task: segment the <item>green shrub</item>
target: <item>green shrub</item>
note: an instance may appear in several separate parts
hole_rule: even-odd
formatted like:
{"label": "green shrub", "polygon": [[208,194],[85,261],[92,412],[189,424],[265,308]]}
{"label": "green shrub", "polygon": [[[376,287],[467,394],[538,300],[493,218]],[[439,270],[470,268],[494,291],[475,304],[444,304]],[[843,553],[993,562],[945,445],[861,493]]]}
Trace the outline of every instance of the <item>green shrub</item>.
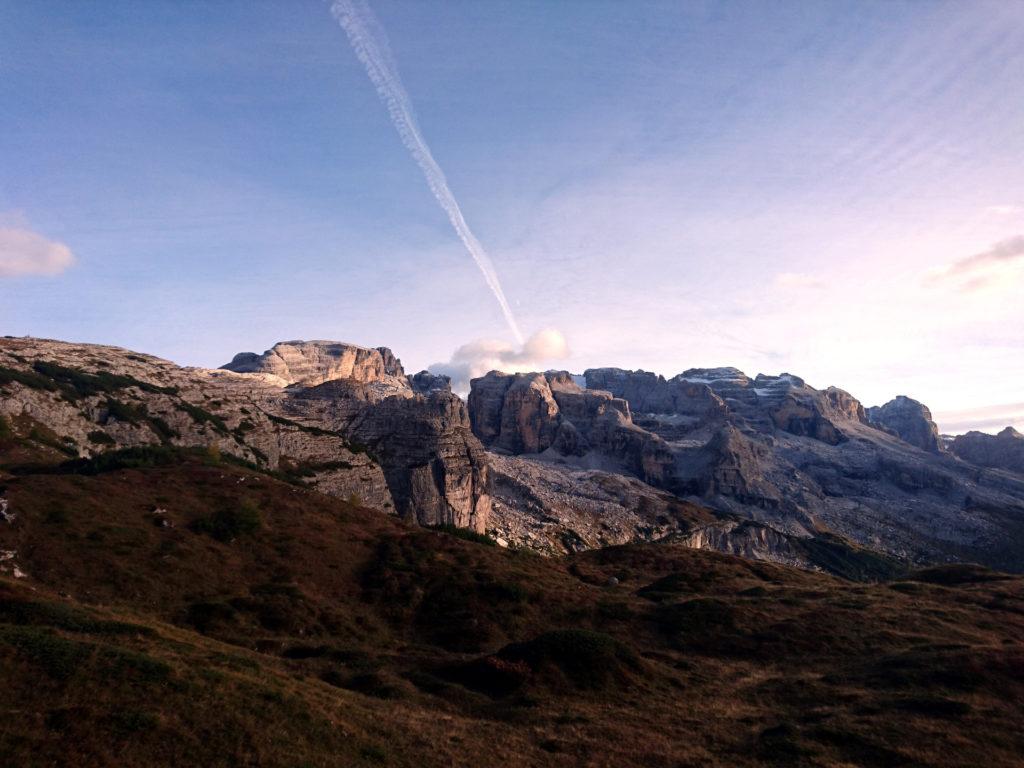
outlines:
{"label": "green shrub", "polygon": [[28,435],[28,439],[39,444],[55,449],[69,456],[76,457],[78,453],[74,440],[70,438],[61,438],[54,432],[44,425],[38,424],[34,424],[30,430]]}
{"label": "green shrub", "polygon": [[145,405],[141,404],[136,405],[128,404],[112,398],[107,398],[104,403],[104,407],[107,412],[107,419],[112,419],[126,423],[133,424],[138,424],[140,421],[148,419],[148,413]]}
{"label": "green shrub", "polygon": [[76,369],[67,368],[53,362],[37,361],[33,366],[33,371],[41,377],[47,379],[63,393],[66,399],[74,401],[81,397],[102,394],[109,394],[124,388],[135,387],[143,391],[151,393],[176,394],[178,390],[174,387],[163,387],[147,383],[129,376],[115,374],[105,371],[93,374]]}
{"label": "green shrub", "polygon": [[48,629],[34,626],[24,626],[0,625],[0,643],[10,646],[42,668],[53,678],[61,680],[71,677],[91,653],[93,646],[89,644],[68,640]]}
{"label": "green shrub", "polygon": [[209,424],[218,432],[224,434],[228,434],[228,428],[224,420],[220,417],[200,407],[182,400],[178,404],[178,408],[192,417],[193,421],[200,425]]}
{"label": "green shrub", "polygon": [[205,461],[208,465],[217,466],[222,463],[223,457],[220,449],[217,444],[210,444],[205,451]]}
{"label": "green shrub", "polygon": [[526,642],[509,645],[498,652],[497,658],[504,662],[525,664],[535,673],[552,668],[557,669],[575,688],[596,690],[605,688],[623,678],[627,672],[640,670],[640,662],[633,651],[609,635],[587,629],[564,629],[548,632]]}
{"label": "green shrub", "polygon": [[235,507],[222,508],[208,517],[198,519],[192,523],[192,529],[197,532],[204,533],[221,542],[229,542],[241,536],[255,533],[261,526],[261,518],[258,505],[251,499],[244,499]]}
{"label": "green shrub", "polygon": [[154,714],[143,710],[123,709],[111,713],[108,720],[111,731],[118,735],[125,736],[141,732],[148,732],[154,730],[159,724],[159,718]]}
{"label": "green shrub", "polygon": [[49,379],[33,371],[26,371],[5,367],[0,367],[0,387],[15,382],[32,389],[47,391],[57,391],[58,387],[56,383]]}
{"label": "green shrub", "polygon": [[113,445],[117,443],[113,438],[106,433],[100,430],[95,430],[88,433],[88,438],[93,444],[100,445]]}
{"label": "green shrub", "polygon": [[108,669],[107,674],[112,674],[117,677],[127,677],[140,679],[149,682],[161,682],[167,679],[171,673],[171,667],[166,663],[144,653],[116,646],[100,646],[99,659]]}
{"label": "green shrub", "polygon": [[125,622],[95,619],[83,610],[58,603],[49,603],[15,599],[0,599],[0,619],[5,623],[24,626],[44,626],[56,628],[71,632],[94,634],[113,635],[127,634],[152,635],[152,630],[144,626]]}
{"label": "green shrub", "polygon": [[159,417],[149,416],[148,421],[149,425],[158,436],[162,442],[169,442],[170,439],[179,437],[180,433],[175,430],[163,419]]}
{"label": "green shrub", "polygon": [[493,547],[497,545],[496,541],[485,534],[481,534],[466,528],[459,527],[449,524],[440,524],[442,525],[428,526],[433,530],[468,541]]}
{"label": "green shrub", "polygon": [[148,468],[174,465],[183,463],[188,452],[168,446],[155,445],[151,446],[141,446],[106,452],[88,459],[79,459],[63,463],[59,469],[63,472],[75,474],[92,475],[115,470]]}
{"label": "green shrub", "polygon": [[10,423],[6,417],[0,414],[0,440],[7,439],[13,436],[13,431]]}
{"label": "green shrub", "polygon": [[187,623],[196,628],[199,632],[206,633],[219,626],[233,623],[237,614],[236,610],[230,604],[218,602],[198,602],[190,605],[187,610],[186,617]]}

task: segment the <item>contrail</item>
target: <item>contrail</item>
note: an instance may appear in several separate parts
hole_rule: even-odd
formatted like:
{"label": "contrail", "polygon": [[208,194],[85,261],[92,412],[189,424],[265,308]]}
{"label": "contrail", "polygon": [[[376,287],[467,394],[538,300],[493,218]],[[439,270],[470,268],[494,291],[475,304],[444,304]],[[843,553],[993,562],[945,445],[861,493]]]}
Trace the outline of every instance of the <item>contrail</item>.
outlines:
{"label": "contrail", "polygon": [[334,0],[331,12],[347,34],[351,46],[364,67],[380,98],[387,108],[391,119],[402,141],[420,167],[431,191],[444,211],[465,247],[475,262],[500,306],[506,321],[517,342],[522,345],[524,340],[506,299],[492,261],[469,227],[440,167],[437,163],[420,131],[410,99],[401,81],[383,29],[364,0]]}

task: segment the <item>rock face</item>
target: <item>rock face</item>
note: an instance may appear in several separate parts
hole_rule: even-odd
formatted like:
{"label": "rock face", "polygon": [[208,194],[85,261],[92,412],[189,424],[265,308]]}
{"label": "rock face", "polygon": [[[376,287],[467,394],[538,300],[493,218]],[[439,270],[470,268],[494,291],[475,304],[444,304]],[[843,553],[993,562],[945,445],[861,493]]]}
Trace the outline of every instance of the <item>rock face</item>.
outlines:
{"label": "rock face", "polygon": [[261,355],[241,354],[221,370],[187,369],[162,360],[116,348],[32,339],[1,339],[0,344],[0,411],[21,439],[62,456],[89,456],[106,450],[143,445],[209,446],[267,468],[279,470],[324,492],[393,512],[427,525],[444,523],[485,530],[490,509],[490,477],[484,450],[472,433],[465,406],[441,378],[406,377],[392,351],[332,342],[286,342]]}
{"label": "rock face", "polygon": [[1012,427],[1007,427],[995,436],[975,431],[955,437],[949,445],[949,450],[958,457],[979,466],[1006,470],[1024,475],[1024,436]]}
{"label": "rock face", "polygon": [[470,418],[474,432],[486,446],[511,454],[540,454],[550,450],[560,455],[582,457],[594,452],[656,487],[665,487],[671,484],[672,455],[662,439],[632,424],[628,402],[607,392],[581,388],[567,372],[507,374],[492,371],[484,377],[472,380],[469,401]]}
{"label": "rock face", "polygon": [[930,410],[924,404],[905,396],[899,396],[882,406],[878,406],[866,409],[869,422],[891,432],[909,444],[929,452],[938,453],[943,452],[943,445],[936,425],[933,421]]}
{"label": "rock face", "polygon": [[629,475],[492,453],[491,462],[494,479],[494,510],[489,531],[499,542],[552,554],[557,554],[626,543],[666,539],[682,542],[693,548],[719,551],[807,568],[817,568],[794,539],[758,522],[723,519],[713,511],[655,488]]}
{"label": "rock face", "polygon": [[[735,368],[691,369],[669,379],[648,372],[605,368],[586,370],[584,390],[566,374],[489,375],[474,381],[469,403],[473,430],[491,450],[544,466],[545,487],[556,485],[551,475],[591,470],[628,474],[659,490],[714,510],[718,514],[754,521],[789,539],[834,534],[899,558],[923,561],[969,559],[1012,570],[1024,570],[1024,482],[1007,475],[979,474],[978,468],[939,451],[927,409],[909,400],[870,413],[850,394],[836,387],[818,390],[792,374],[747,376]],[[499,524],[511,507],[523,508],[522,495],[510,491],[507,476],[529,477],[530,471],[505,471],[495,490]],[[768,545],[774,534],[748,531],[727,546]],[[551,501],[544,514],[557,519],[567,505]],[[724,548],[718,529],[709,529],[703,540]],[[608,431],[599,428],[613,419],[620,423]],[[507,393],[521,390],[530,393],[509,398]],[[879,425],[882,418],[900,427]],[[583,406],[572,399],[604,406]]]}

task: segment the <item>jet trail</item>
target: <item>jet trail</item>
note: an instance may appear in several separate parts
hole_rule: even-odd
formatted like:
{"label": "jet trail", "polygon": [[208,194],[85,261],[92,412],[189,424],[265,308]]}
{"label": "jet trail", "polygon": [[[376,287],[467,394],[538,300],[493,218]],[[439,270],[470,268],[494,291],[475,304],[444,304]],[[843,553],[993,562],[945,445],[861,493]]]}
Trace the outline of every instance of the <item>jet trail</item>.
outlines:
{"label": "jet trail", "polygon": [[334,0],[330,11],[345,31],[356,56],[364,66],[402,141],[421,169],[431,191],[449,219],[458,236],[473,259],[499,304],[505,319],[517,342],[522,345],[524,340],[506,299],[492,261],[482,245],[470,229],[440,167],[435,160],[419,128],[411,102],[400,78],[383,29],[364,0]]}

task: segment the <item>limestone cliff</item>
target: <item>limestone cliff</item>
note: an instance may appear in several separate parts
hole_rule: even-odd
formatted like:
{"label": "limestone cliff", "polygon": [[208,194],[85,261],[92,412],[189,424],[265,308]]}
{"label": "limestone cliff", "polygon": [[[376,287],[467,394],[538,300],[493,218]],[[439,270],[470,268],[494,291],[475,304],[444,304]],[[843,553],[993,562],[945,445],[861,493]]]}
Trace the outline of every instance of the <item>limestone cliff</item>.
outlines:
{"label": "limestone cliff", "polygon": [[182,368],[171,362],[117,348],[34,339],[1,339],[0,344],[0,413],[20,437],[61,456],[88,456],[119,448],[157,444],[210,447],[268,469],[278,470],[313,487],[428,524],[448,523],[484,531],[490,509],[489,474],[481,445],[472,434],[464,404],[446,388],[432,387],[427,395],[415,392],[394,355],[387,348],[371,349],[334,342],[286,342],[261,355],[242,354],[221,370]]}

